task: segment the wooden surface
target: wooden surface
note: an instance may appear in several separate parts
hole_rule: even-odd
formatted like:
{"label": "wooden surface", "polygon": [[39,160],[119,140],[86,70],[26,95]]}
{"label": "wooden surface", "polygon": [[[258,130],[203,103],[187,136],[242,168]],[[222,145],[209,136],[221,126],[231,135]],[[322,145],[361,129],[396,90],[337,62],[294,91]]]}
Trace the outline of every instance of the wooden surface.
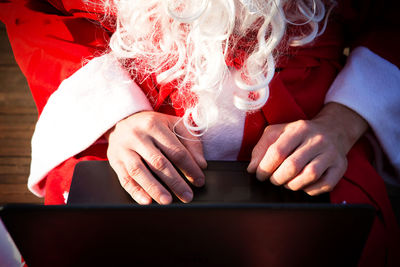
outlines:
{"label": "wooden surface", "polygon": [[14,59],[4,25],[0,22],[0,204],[7,203],[43,203],[43,199],[34,196],[27,188],[27,180],[29,172],[30,158],[31,149],[30,146],[30,141],[37,118],[37,111],[25,79]]}

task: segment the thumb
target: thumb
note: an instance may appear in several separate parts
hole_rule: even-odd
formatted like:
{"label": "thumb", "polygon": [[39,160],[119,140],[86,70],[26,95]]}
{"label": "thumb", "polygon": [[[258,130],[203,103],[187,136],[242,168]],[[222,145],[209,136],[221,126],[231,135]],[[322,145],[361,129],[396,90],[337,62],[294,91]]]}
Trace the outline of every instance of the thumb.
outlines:
{"label": "thumb", "polygon": [[258,166],[266,153],[267,149],[276,141],[281,134],[283,130],[283,125],[271,125],[266,127],[262,136],[256,145],[253,149],[251,157],[251,160],[248,166],[247,171],[250,173],[255,173],[256,171]]}

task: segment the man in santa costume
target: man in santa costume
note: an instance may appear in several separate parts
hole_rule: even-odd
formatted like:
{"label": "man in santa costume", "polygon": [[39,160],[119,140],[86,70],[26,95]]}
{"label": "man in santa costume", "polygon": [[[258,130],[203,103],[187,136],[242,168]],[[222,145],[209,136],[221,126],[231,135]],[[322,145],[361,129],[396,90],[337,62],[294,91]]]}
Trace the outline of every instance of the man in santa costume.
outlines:
{"label": "man in santa costume", "polygon": [[[399,231],[382,179],[371,165],[372,158],[380,154],[380,148],[375,141],[376,136],[394,168],[393,175],[384,175],[388,183],[400,184],[400,126],[400,108],[398,91],[400,82],[397,26],[391,13],[395,4],[388,1],[274,1],[214,0],[158,1],[73,1],[51,0],[47,1],[18,1],[1,4],[0,17],[6,24],[16,59],[27,79],[40,114],[32,141],[32,163],[28,186],[37,196],[45,196],[45,204],[60,204],[66,202],[74,167],[81,160],[109,160],[125,190],[140,204],[149,204],[153,200],[161,204],[171,204],[173,193],[184,202],[190,202],[194,196],[188,182],[200,187],[206,182],[202,170],[207,165],[206,160],[249,160],[248,172],[256,173],[257,178],[293,190],[303,190],[311,196],[329,192],[331,203],[368,203],[376,208],[377,214],[360,263],[365,266],[394,265],[397,259]],[[343,68],[343,52],[344,47],[350,47],[351,52]],[[165,188],[152,175],[146,164],[166,184]],[[373,134],[369,141],[364,137],[369,128]],[[185,178],[180,177],[173,165],[181,170]]]}

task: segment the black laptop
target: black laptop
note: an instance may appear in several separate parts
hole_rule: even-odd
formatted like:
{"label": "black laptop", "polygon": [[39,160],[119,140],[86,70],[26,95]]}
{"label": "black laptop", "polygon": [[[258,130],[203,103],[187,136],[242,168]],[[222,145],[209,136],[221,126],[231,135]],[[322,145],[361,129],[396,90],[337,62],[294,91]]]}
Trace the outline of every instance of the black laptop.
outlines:
{"label": "black laptop", "polygon": [[[316,197],[312,197],[301,191],[296,192],[280,187],[275,186],[269,182],[261,182],[257,180],[254,174],[249,174],[246,170],[249,162],[217,161],[208,161],[207,169],[204,171],[206,179],[205,187],[197,188],[193,186],[194,196],[192,203],[329,203],[329,194],[324,194]],[[68,198],[68,204],[136,204],[130,196],[121,186],[116,174],[107,161],[86,161],[78,163],[75,169]],[[174,198],[174,203],[180,203],[178,199]]]}
{"label": "black laptop", "polygon": [[[116,197],[102,197],[103,202],[93,203],[98,196],[91,198],[83,197],[81,203],[77,199],[78,194],[73,186],[76,185],[75,176],[69,198],[69,204],[64,206],[8,205],[0,209],[0,216],[29,267],[40,266],[235,266],[356,266],[368,235],[375,213],[374,209],[367,205],[330,204],[307,199],[297,194],[283,197],[276,193],[276,197],[264,198],[257,194],[269,192],[267,188],[257,189],[257,184],[269,187],[268,183],[259,184],[244,173],[244,164],[214,162],[210,164],[206,172],[207,186],[196,193],[193,203],[187,204],[176,203],[166,206],[157,205],[141,206],[133,204],[130,199],[116,202]],[[95,177],[95,183],[90,186],[102,189],[101,183],[109,184],[101,179],[116,179],[113,174],[105,175],[106,170],[110,170],[107,162],[91,162],[80,166],[81,171],[96,168],[103,174]],[[234,181],[217,191],[213,186],[222,186],[216,179],[223,179],[233,173],[242,173],[242,178],[250,189],[243,187],[240,181]],[[114,194],[114,189],[109,186],[103,193]],[[208,172],[220,173],[211,179]],[[215,199],[206,200],[208,194]],[[79,174],[89,174],[78,170]],[[297,197],[300,202],[292,202]],[[222,195],[215,193],[222,190]],[[280,190],[281,187],[271,187]]]}

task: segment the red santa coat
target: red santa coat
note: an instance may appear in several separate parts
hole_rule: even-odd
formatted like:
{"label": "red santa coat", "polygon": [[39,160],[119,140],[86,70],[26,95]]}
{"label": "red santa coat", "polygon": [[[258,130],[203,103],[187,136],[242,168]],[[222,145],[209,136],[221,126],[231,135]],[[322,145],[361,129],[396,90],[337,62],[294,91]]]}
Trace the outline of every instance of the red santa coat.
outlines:
{"label": "red santa coat", "polygon": [[[343,48],[347,45],[357,46],[362,44],[398,66],[400,61],[397,53],[390,53],[397,50],[398,38],[394,34],[396,25],[388,23],[388,18],[371,19],[375,14],[388,14],[390,3],[376,3],[372,1],[364,1],[357,6],[357,1],[343,1],[330,20],[326,32],[310,46],[291,50],[278,61],[276,74],[270,85],[270,98],[261,111],[246,116],[244,136],[238,160],[249,160],[253,148],[267,125],[313,118],[323,106],[326,93],[341,67]],[[27,1],[17,1],[10,3],[1,3],[0,18],[6,23],[8,32],[16,59],[27,79],[40,114],[51,94],[57,89],[61,82],[81,67],[83,58],[89,60],[107,49],[108,39],[113,30],[106,21],[100,22],[103,14],[101,9],[94,5],[84,6],[81,1],[68,1],[55,0],[47,2]],[[348,170],[330,195],[331,203],[367,203],[373,205],[378,213],[360,263],[365,266],[381,266],[387,257],[389,263],[394,264],[398,247],[398,229],[383,182],[368,161],[369,146],[361,139],[348,154]],[[46,193],[45,204],[64,204],[64,192],[69,190],[73,169],[77,162],[85,160],[106,160],[107,144],[96,143],[53,169],[39,185]],[[141,86],[142,90],[150,94],[155,111],[182,116],[182,110],[174,110],[170,105],[160,105],[166,101],[179,101],[174,93],[173,84],[161,87],[148,79]],[[228,65],[239,67],[244,53],[238,48],[227,60]],[[356,36],[348,39],[349,33],[357,32]],[[384,44],[375,40],[385,40]],[[351,25],[351,29],[345,28]],[[382,7],[386,8],[384,13]]]}

